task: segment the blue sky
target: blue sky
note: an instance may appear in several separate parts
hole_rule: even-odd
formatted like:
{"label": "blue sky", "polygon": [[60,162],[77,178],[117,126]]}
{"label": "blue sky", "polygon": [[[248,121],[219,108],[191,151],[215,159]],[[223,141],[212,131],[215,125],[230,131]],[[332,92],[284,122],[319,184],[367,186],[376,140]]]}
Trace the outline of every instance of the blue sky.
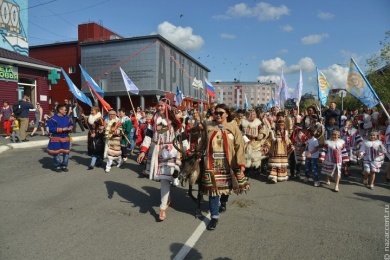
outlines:
{"label": "blue sky", "polygon": [[303,70],[303,92],[317,94],[316,79],[316,66],[324,73],[333,88],[345,87],[349,61],[352,56],[364,72],[366,65],[366,59],[379,52],[386,31],[390,30],[390,0],[331,0],[325,1],[305,0],[283,1],[262,1],[200,0],[194,1],[172,0],[163,1],[159,0],[128,1],[116,0],[29,0],[29,45],[38,45],[66,41],[77,40],[77,25],[81,23],[95,22],[125,37],[134,37],[159,33],[210,69],[209,80],[232,81],[236,79],[243,81],[279,82],[282,67],[289,88],[294,88],[299,78],[299,69]]}

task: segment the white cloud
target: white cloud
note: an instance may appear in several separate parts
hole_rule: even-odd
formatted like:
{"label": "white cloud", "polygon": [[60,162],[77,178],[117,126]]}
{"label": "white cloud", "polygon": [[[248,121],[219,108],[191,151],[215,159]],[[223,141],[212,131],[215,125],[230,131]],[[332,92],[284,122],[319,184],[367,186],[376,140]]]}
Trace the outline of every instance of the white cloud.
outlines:
{"label": "white cloud", "polygon": [[304,37],[301,40],[302,43],[306,45],[316,44],[322,42],[324,39],[329,37],[330,36],[326,33],[322,33],[324,34],[311,35]]}
{"label": "white cloud", "polygon": [[[255,17],[261,21],[273,20],[277,20],[284,15],[288,15],[290,11],[284,4],[278,7],[272,6],[269,3],[261,2],[256,4],[253,8],[248,7],[245,3],[240,3],[228,8],[226,15],[229,17]],[[222,15],[218,17],[223,17]]]}
{"label": "white cloud", "polygon": [[334,18],[334,14],[333,14],[326,12],[318,12],[317,17],[323,20],[330,20]]}
{"label": "white cloud", "polygon": [[300,61],[296,64],[290,65],[291,66],[286,66],[286,62],[280,58],[278,56],[277,58],[268,60],[262,60],[260,66],[260,74],[263,74],[267,76],[272,75],[278,75],[281,73],[282,67],[283,69],[285,74],[290,74],[298,72],[302,69],[303,72],[309,72],[314,71],[316,67],[314,61],[309,57],[305,57],[299,60]]}
{"label": "white cloud", "polygon": [[175,26],[165,20],[163,23],[159,24],[157,30],[159,34],[180,48],[186,51],[196,50],[200,49],[204,42],[201,36],[195,35],[193,33],[193,29],[190,27],[185,27]]}
{"label": "white cloud", "polygon": [[225,33],[221,33],[220,36],[221,38],[228,39],[234,39],[237,37],[234,35]]}
{"label": "white cloud", "polygon": [[288,32],[294,31],[293,30],[294,28],[290,25],[286,24],[288,25],[285,25],[280,27],[283,31]]}
{"label": "white cloud", "polygon": [[278,57],[274,58],[276,59],[264,60],[262,60],[260,66],[260,73],[262,74],[269,75],[276,74],[280,74],[283,67],[285,67],[285,61]]}

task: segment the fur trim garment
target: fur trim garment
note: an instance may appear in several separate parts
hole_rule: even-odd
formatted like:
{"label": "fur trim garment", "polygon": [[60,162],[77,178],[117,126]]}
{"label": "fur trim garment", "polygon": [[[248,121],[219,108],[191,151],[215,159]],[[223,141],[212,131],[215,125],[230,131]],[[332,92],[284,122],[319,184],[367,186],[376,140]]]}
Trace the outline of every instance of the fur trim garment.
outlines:
{"label": "fur trim garment", "polygon": [[88,123],[91,125],[93,125],[96,120],[102,117],[101,113],[99,112],[98,112],[94,115],[92,115],[92,114],[88,116]]}

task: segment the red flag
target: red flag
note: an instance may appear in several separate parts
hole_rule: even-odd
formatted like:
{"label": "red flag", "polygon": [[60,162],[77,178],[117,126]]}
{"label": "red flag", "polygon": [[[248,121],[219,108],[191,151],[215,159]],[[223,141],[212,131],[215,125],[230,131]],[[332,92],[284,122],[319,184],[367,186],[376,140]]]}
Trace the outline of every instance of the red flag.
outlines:
{"label": "red flag", "polygon": [[93,93],[98,99],[102,105],[105,110],[108,111],[112,109],[112,107],[102,98],[90,84],[87,80],[86,82],[87,84]]}

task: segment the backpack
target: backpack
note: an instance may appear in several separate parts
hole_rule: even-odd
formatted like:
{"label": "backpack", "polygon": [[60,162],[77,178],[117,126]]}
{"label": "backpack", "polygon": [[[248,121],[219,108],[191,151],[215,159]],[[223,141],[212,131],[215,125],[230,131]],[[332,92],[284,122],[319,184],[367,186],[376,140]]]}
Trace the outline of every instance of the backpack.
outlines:
{"label": "backpack", "polygon": [[21,113],[22,112],[21,107],[21,101],[18,101],[14,103],[12,107],[13,113],[17,116],[19,116]]}

